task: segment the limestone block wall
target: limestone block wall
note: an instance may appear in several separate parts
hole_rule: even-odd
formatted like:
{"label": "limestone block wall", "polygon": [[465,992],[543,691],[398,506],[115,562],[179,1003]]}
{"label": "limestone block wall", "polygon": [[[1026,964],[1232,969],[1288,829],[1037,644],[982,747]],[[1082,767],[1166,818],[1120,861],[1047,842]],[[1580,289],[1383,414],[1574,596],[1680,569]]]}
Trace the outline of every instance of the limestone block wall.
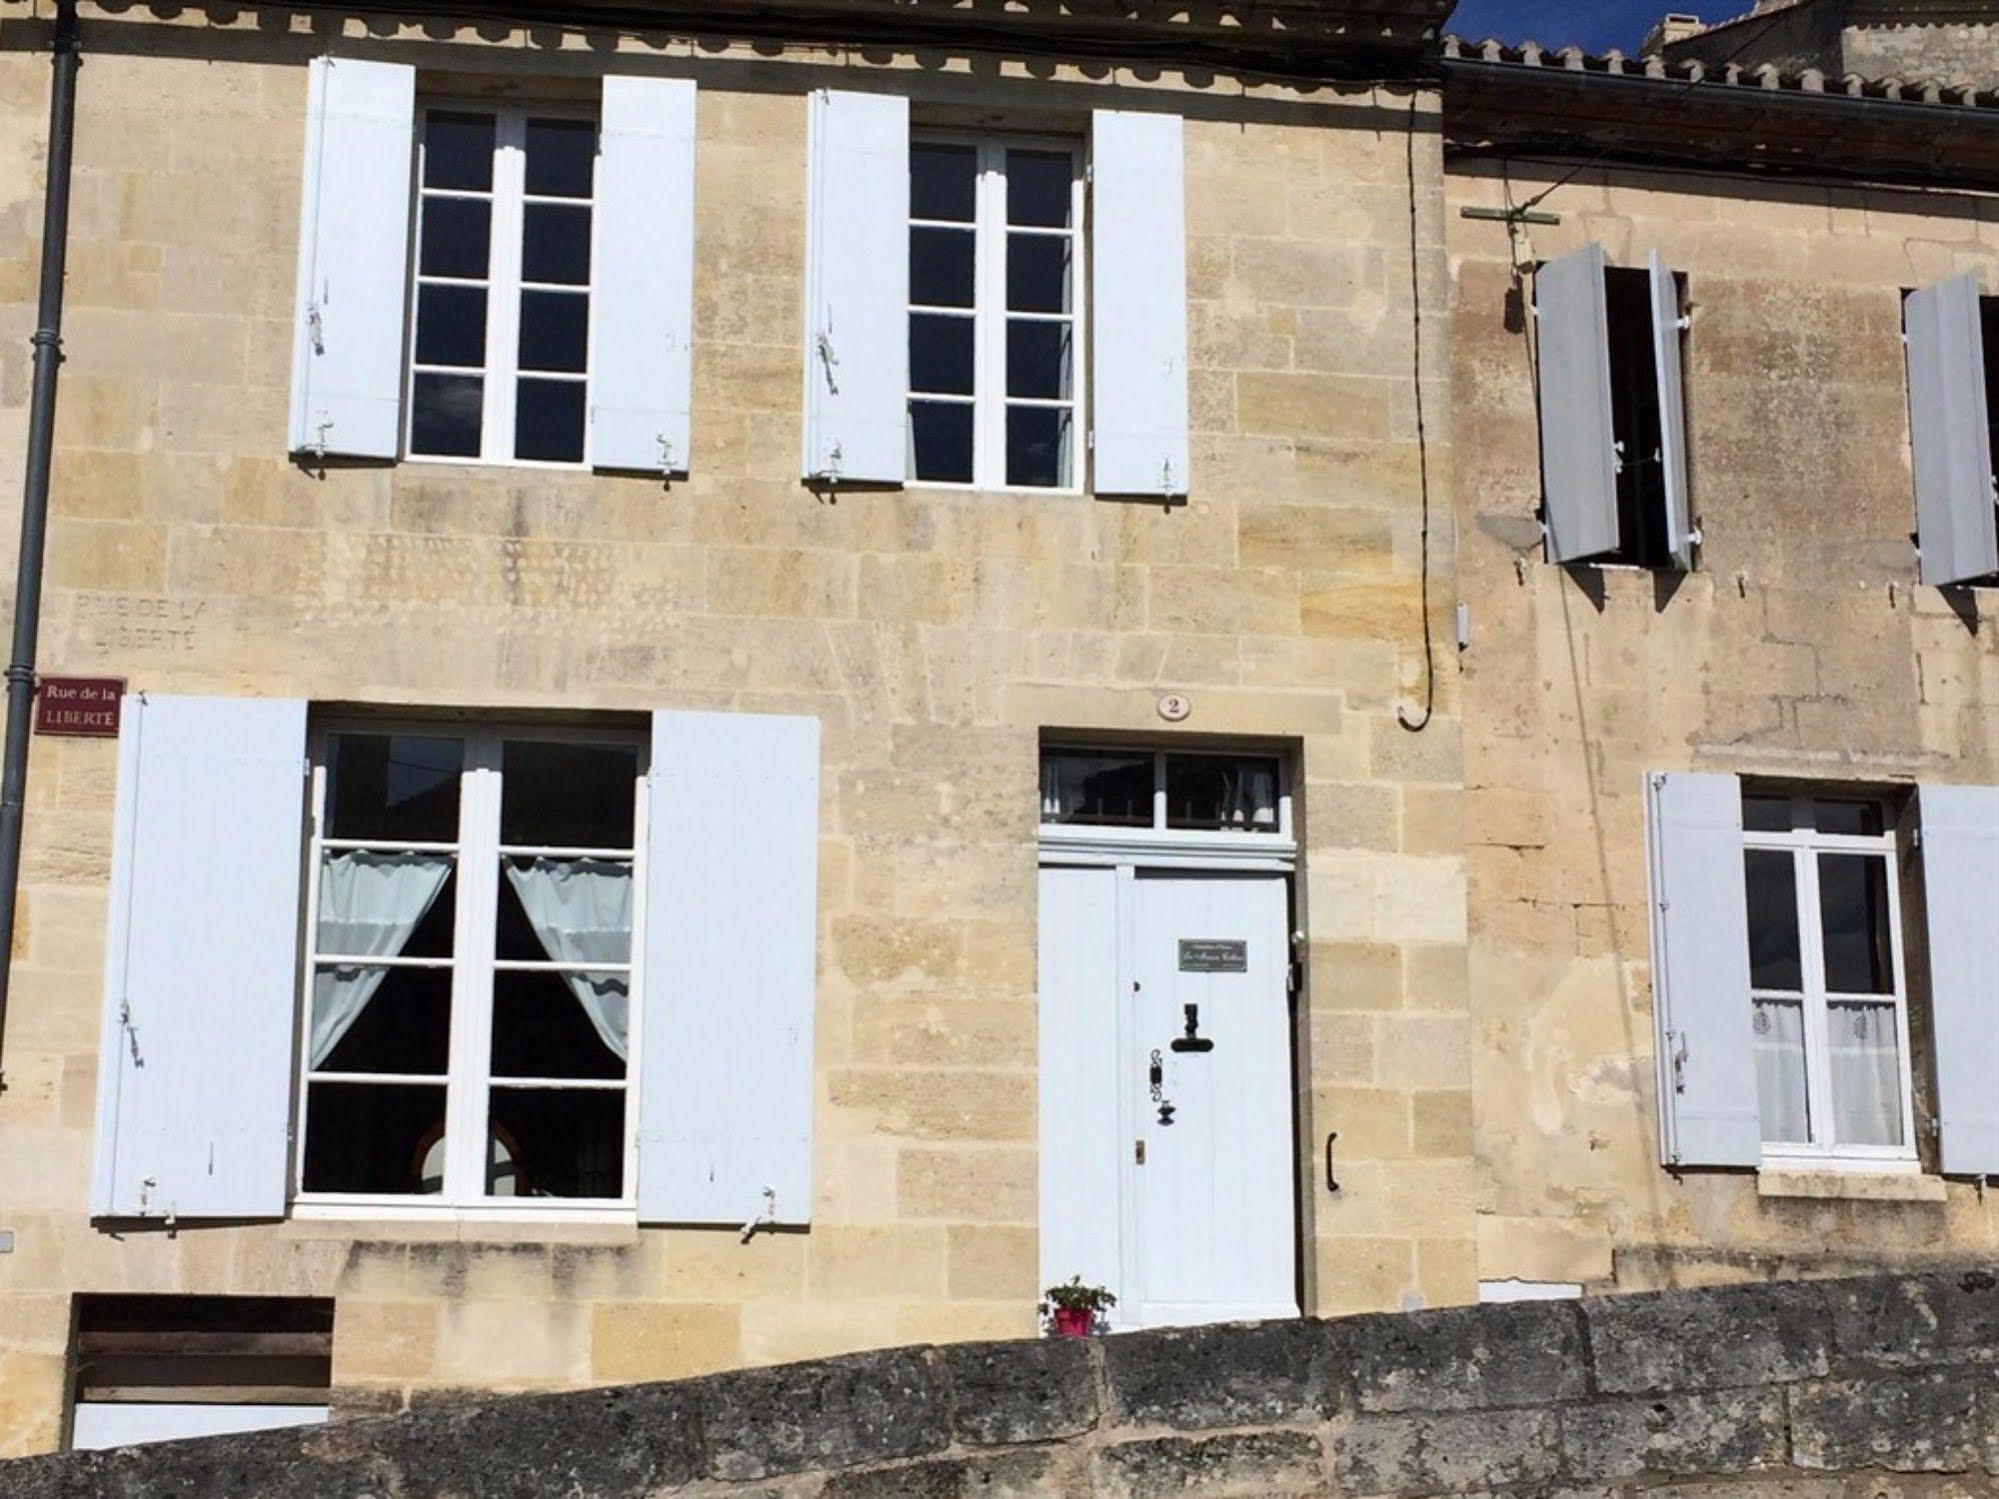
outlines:
{"label": "limestone block wall", "polygon": [[[41,667],[125,677],[137,688],[523,710],[716,707],[818,714],[824,724],[814,1225],[802,1235],[313,1220],[106,1236],[85,1215],[114,763],[109,744],[38,739],[31,760],[25,881],[0,1123],[0,1453],[59,1443],[70,1294],[95,1290],[333,1295],[335,1403],[364,1410],[436,1388],[522,1389],[678,1375],[893,1343],[1030,1333],[1036,1296],[1035,849],[1037,739],[1044,728],[1254,736],[1286,746],[1302,772],[1301,918],[1311,941],[1299,1030],[1305,1305],[1319,1312],[1460,1301],[1472,1296],[1471,1027],[1465,997],[1458,683],[1448,649],[1438,653],[1435,719],[1413,734],[1394,715],[1422,698],[1423,511],[1414,370],[1410,192],[1425,329],[1431,605],[1440,640],[1451,608],[1445,278],[1435,97],[1361,87],[1310,89],[981,57],[777,48],[191,8],[172,19],[85,6],[67,321]],[[685,482],[430,464],[298,468],[283,454],[307,61],[335,37],[358,54],[414,62],[426,90],[588,99],[610,65],[698,80],[693,464]],[[931,116],[1083,130],[1088,109],[1167,91],[1185,108],[1194,483],[1184,506],[922,489],[815,496],[797,481],[807,91],[888,70]],[[17,501],[46,115],[46,15],[0,20],[0,502]],[[1337,1128],[1345,1192],[1323,1191],[1316,1145]],[[1193,717],[1169,732],[1153,709],[1163,691],[1189,694]]]}
{"label": "limestone block wall", "polygon": [[699,1493],[799,1499],[951,1499],[969,1495],[1114,1499],[1180,1494],[1223,1499],[1460,1495],[1497,1499],[1899,1496],[1958,1499],[1999,1492],[1999,1415],[1990,1378],[1999,1352],[1999,1294],[1989,1273],[1784,1285],[1135,1334],[1088,1342],[1061,1340],[900,1349],[667,1384],[439,1407],[397,1418],[0,1463],[0,1479],[17,1499],[298,1499],[573,1493],[600,1499]]}
{"label": "limestone block wall", "polygon": [[[1458,162],[1449,175],[1461,577],[1473,637],[1465,662],[1476,1118],[1482,1192],[1479,1275],[1625,1288],[1990,1256],[1999,1240],[1999,1210],[1971,1183],[1927,1180],[1887,1201],[1761,1196],[1754,1173],[1668,1172],[1659,1167],[1641,778],[1645,772],[1707,769],[1874,784],[1999,781],[1999,597],[1990,589],[1941,592],[1916,585],[1901,291],[1974,268],[1999,286],[1999,228],[1988,200],[1623,171],[1584,170],[1545,200],[1562,222],[1519,228],[1459,218],[1459,207],[1522,202],[1557,179],[1555,168]],[[1687,278],[1686,386],[1693,507],[1704,538],[1695,572],[1678,581],[1629,570],[1561,569],[1541,560],[1537,425],[1520,267],[1581,247],[1601,240],[1613,265],[1640,265],[1653,248]]]}

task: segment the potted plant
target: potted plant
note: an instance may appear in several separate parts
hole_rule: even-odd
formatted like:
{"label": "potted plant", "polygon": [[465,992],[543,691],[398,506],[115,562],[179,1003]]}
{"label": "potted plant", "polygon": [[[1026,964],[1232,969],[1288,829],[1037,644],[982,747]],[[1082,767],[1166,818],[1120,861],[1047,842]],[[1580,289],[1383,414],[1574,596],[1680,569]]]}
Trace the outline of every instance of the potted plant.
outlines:
{"label": "potted plant", "polygon": [[1078,1275],[1069,1282],[1052,1286],[1045,1291],[1039,1310],[1050,1332],[1061,1337],[1087,1337],[1098,1328],[1105,1312],[1116,1304],[1117,1297],[1106,1288],[1084,1284]]}

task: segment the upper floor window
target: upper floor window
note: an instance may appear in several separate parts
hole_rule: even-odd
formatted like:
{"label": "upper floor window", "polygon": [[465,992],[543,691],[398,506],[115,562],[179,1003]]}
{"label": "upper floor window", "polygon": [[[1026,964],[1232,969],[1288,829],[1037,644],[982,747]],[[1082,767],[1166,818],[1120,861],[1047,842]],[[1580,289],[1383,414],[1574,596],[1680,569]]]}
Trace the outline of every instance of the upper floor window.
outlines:
{"label": "upper floor window", "polygon": [[1061,143],[919,134],[910,148],[909,476],[916,481],[1069,491],[1080,487],[1079,410],[1082,183],[1077,150]]}
{"label": "upper floor window", "polygon": [[314,758],[315,842],[300,1187],[308,1195],[439,1198],[453,1204],[526,1197],[618,1202],[629,1199],[630,998],[643,745],[637,735],[504,728],[394,732],[359,726],[323,733]]}
{"label": "upper floor window", "polygon": [[407,448],[412,457],[577,464],[585,461],[590,360],[593,211],[598,135],[596,121],[537,109],[472,110],[440,107],[422,113],[419,146],[414,302],[409,370]]}

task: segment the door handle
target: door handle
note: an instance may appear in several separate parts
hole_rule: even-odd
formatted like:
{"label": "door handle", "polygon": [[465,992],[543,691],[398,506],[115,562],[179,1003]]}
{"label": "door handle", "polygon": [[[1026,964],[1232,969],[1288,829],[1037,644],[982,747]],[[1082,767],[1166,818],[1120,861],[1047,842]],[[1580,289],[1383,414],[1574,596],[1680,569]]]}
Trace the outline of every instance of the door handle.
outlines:
{"label": "door handle", "polygon": [[1338,1193],[1342,1189],[1334,1174],[1334,1143],[1337,1138],[1337,1131],[1327,1133],[1324,1149],[1324,1162],[1326,1187],[1329,1193]]}

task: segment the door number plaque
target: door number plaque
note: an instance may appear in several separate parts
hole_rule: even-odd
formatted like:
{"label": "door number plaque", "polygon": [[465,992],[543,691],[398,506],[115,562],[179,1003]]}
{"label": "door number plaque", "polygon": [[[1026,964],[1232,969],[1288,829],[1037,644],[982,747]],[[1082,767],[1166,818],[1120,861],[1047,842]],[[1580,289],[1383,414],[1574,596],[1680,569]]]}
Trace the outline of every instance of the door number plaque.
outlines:
{"label": "door number plaque", "polygon": [[1247,942],[1239,940],[1181,939],[1178,944],[1178,970],[1189,973],[1247,973]]}

